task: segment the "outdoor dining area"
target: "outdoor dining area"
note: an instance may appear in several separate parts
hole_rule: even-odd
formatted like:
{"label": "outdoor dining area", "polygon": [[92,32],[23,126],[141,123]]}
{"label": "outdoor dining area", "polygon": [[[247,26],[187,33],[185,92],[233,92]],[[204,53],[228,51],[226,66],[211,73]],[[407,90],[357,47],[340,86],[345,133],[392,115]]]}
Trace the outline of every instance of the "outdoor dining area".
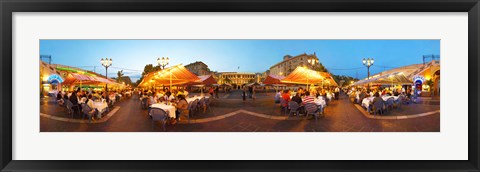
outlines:
{"label": "outdoor dining area", "polygon": [[347,93],[353,102],[361,105],[368,113],[379,114],[385,114],[386,112],[400,108],[402,105],[411,103],[412,91],[411,87],[413,83],[401,72],[397,72],[386,75],[378,75],[373,77],[369,79],[361,80],[351,85]]}
{"label": "outdoor dining area", "polygon": [[[63,67],[57,67],[54,69],[65,77],[57,76],[59,87],[61,83],[62,89],[54,90],[50,91],[49,95],[49,99],[54,99],[55,104],[60,108],[63,108],[65,113],[69,115],[72,120],[77,116],[81,119],[88,119],[90,123],[92,120],[101,119],[105,114],[109,112],[111,107],[113,107],[115,103],[120,101],[131,95],[129,90],[130,88],[123,84],[121,84],[112,79],[108,79],[93,73],[83,71],[71,68]],[[109,88],[109,91],[105,90]]]}
{"label": "outdoor dining area", "polygon": [[[275,96],[275,107],[280,106],[281,108],[281,112],[289,117],[292,115],[301,117],[303,114],[307,119],[311,114],[316,120],[324,114],[324,110],[329,102],[335,100],[339,95],[339,89],[337,84],[330,74],[331,73],[315,71],[304,67],[298,67],[286,77],[271,75],[266,78],[264,82],[266,84],[276,86],[280,85],[285,87],[281,90],[278,90]],[[288,89],[293,87],[295,89]]]}
{"label": "outdoor dining area", "polygon": [[211,76],[198,76],[192,73],[181,64],[146,74],[145,76],[139,85],[142,89],[138,90],[141,109],[148,109],[148,114],[152,120],[152,128],[156,122],[161,122],[164,130],[167,123],[172,124],[185,120],[190,124],[190,118],[198,113],[206,113],[206,111],[210,109],[211,100],[212,98],[201,91],[202,94],[191,96],[184,87],[193,86],[202,88],[206,86],[217,84],[216,80]]}

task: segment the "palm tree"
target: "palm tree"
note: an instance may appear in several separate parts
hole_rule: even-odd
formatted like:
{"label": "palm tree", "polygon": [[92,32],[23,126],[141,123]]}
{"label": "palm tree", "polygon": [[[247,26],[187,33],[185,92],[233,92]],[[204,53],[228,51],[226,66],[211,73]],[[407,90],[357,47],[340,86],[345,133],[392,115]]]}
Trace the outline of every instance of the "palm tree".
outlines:
{"label": "palm tree", "polygon": [[117,72],[117,82],[119,82],[119,84],[122,80],[123,75],[124,77],[123,70],[121,70]]}

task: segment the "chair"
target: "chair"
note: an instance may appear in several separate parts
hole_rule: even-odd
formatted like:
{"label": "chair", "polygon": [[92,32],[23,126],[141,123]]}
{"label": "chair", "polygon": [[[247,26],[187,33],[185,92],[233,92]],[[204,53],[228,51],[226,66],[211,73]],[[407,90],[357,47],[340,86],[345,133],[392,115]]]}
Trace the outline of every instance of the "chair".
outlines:
{"label": "chair", "polygon": [[391,97],[387,99],[385,103],[385,104],[387,108],[387,110],[393,109],[394,107],[394,99],[395,98]]}
{"label": "chair", "polygon": [[288,106],[290,110],[289,114],[288,112],[288,116],[289,118],[292,113],[293,113],[297,115],[299,115],[299,107],[300,107],[297,102],[291,101],[289,103],[288,101]]}
{"label": "chair", "polygon": [[198,104],[198,108],[199,107],[203,109],[203,113],[206,113],[206,105],[205,98],[203,97],[199,100]]}
{"label": "chair", "polygon": [[373,105],[373,113],[374,115],[378,113],[380,111],[381,114],[383,114],[383,110],[384,102],[383,100],[379,101],[376,101]]}
{"label": "chair", "polygon": [[210,109],[210,105],[211,103],[210,98],[205,98],[206,109]]}
{"label": "chair", "polygon": [[141,101],[141,108],[144,109],[148,109],[148,98],[143,98]]}
{"label": "chair", "polygon": [[92,114],[89,112],[93,110],[86,104],[82,104],[81,107],[82,105],[82,119],[84,119],[86,115],[87,117],[88,115],[89,122],[91,122],[92,116],[95,114]]}
{"label": "chair", "polygon": [[281,110],[285,113],[283,114],[286,114],[288,110],[288,105],[285,99],[281,98],[280,99]]}
{"label": "chair", "polygon": [[315,116],[315,120],[317,120],[318,116],[320,116],[318,106],[314,103],[306,103],[305,105],[306,117],[307,119],[310,114],[311,114]]}
{"label": "chair", "polygon": [[75,113],[74,109],[76,108],[79,113],[80,109],[78,105],[77,103],[77,105],[73,105],[73,103],[69,100],[67,100],[67,109],[68,113],[72,115],[72,119],[73,117],[73,116]]}
{"label": "chair", "polygon": [[356,103],[361,104],[362,104],[363,99],[367,96],[364,94],[360,94],[359,97],[358,102]]}
{"label": "chair", "polygon": [[71,114],[73,119],[73,109],[72,111],[73,103],[69,100],[67,98],[66,104],[65,102],[66,106],[66,107],[68,114]]}
{"label": "chair", "polygon": [[403,101],[405,97],[404,95],[399,95],[396,101],[395,102],[395,103],[398,109],[399,108],[400,108],[403,103]]}
{"label": "chair", "polygon": [[192,116],[193,114],[194,113],[195,113],[197,105],[197,100],[193,100],[195,101],[190,102],[188,106],[189,115],[187,116]]}
{"label": "chair", "polygon": [[151,108],[150,110],[150,114],[152,118],[152,129],[154,126],[156,121],[160,121],[162,122],[163,130],[166,131],[166,127],[165,126],[168,120],[168,115],[163,109],[155,108]]}

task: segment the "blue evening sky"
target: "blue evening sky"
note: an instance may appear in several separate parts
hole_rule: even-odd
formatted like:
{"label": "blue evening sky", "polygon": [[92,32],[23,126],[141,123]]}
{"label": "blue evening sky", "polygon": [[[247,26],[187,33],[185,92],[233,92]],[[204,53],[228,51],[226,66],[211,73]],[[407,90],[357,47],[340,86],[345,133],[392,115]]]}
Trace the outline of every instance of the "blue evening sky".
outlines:
{"label": "blue evening sky", "polygon": [[422,63],[422,55],[440,55],[440,40],[40,40],[40,55],[52,55],[52,63],[72,66],[90,70],[94,70],[99,73],[105,74],[105,68],[101,66],[100,59],[107,57],[113,59],[113,64],[108,72],[110,77],[115,77],[118,70],[123,69],[126,76],[131,76],[134,81],[138,79],[146,64],[156,64],[157,57],[167,57],[171,58],[170,65],[181,64],[185,65],[197,61],[203,61],[213,71],[225,72],[229,71],[238,72],[263,72],[282,60],[284,55],[290,55],[294,56],[302,53],[313,54],[315,51],[320,62],[333,74],[363,78],[367,76],[366,68],[361,63],[362,58],[372,57],[376,60],[370,72],[374,74],[391,68],[413,64]]}

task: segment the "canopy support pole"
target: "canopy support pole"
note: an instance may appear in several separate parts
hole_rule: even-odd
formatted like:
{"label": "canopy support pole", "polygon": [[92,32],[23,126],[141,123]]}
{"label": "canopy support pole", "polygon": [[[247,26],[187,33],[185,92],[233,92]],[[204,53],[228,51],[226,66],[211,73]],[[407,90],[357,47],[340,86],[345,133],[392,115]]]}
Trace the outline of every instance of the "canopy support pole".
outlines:
{"label": "canopy support pole", "polygon": [[170,69],[169,73],[170,71],[170,88],[169,88],[171,92],[172,86],[172,71]]}

